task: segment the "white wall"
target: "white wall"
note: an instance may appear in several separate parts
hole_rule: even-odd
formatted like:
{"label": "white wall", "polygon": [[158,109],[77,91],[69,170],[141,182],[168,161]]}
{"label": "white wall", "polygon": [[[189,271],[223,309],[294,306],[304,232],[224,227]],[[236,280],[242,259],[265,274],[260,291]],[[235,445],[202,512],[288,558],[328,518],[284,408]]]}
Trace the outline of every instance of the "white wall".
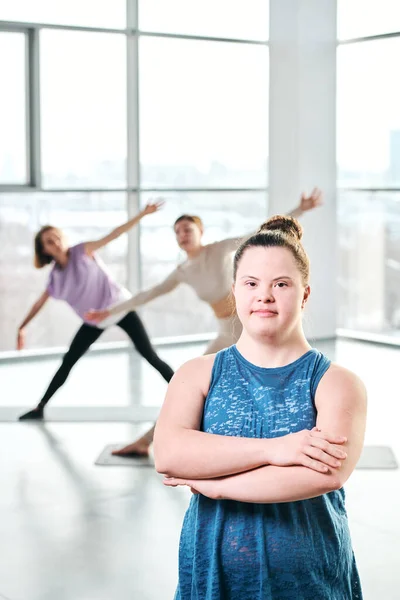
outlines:
{"label": "white wall", "polygon": [[270,0],[270,87],[269,214],[281,213],[291,209],[301,190],[309,191],[316,184],[324,191],[324,206],[301,219],[305,229],[304,242],[311,261],[311,280],[312,294],[305,316],[305,329],[308,336],[316,339],[335,336],[336,323],[335,308],[336,278],[336,127],[335,119],[336,100],[336,0]]}

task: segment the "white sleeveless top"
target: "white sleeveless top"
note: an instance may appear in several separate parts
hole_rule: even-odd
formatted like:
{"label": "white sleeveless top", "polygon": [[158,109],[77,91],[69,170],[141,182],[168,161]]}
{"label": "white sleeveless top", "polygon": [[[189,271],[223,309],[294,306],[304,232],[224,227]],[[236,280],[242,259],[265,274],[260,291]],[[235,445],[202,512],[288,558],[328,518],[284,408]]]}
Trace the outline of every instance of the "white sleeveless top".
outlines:
{"label": "white sleeveless top", "polygon": [[140,292],[127,301],[111,308],[110,314],[116,314],[122,311],[132,310],[150,301],[175,289],[179,284],[184,283],[192,287],[200,299],[210,304],[214,304],[227,297],[230,293],[233,279],[233,255],[244,238],[235,238],[227,239],[204,246],[198,256],[192,259],[188,259],[180,265],[161,283],[147,290]]}

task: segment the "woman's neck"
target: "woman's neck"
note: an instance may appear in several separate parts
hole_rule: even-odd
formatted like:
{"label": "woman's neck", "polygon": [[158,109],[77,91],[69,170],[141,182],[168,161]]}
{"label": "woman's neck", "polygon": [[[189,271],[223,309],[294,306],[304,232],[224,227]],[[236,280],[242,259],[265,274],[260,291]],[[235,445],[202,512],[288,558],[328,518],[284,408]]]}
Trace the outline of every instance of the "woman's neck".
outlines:
{"label": "woman's neck", "polygon": [[309,351],[311,347],[304,335],[302,330],[291,335],[290,338],[277,340],[272,338],[257,338],[251,337],[244,329],[236,345],[240,353],[250,362],[260,367],[269,368],[274,368],[284,366],[293,362]]}
{"label": "woman's neck", "polygon": [[205,246],[201,245],[190,251],[187,251],[186,254],[188,259],[192,259],[195,258],[200,255],[204,247]]}
{"label": "woman's neck", "polygon": [[60,255],[55,256],[54,259],[58,266],[62,267],[60,268],[64,268],[67,266],[69,259],[69,249],[68,249],[58,254]]}

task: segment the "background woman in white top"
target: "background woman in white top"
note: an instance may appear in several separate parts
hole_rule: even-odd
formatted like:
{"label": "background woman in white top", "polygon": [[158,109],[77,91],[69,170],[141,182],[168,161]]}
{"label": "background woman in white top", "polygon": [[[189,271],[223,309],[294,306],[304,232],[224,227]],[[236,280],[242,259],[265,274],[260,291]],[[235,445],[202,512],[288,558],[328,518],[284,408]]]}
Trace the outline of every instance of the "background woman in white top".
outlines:
{"label": "background woman in white top", "polygon": [[[187,259],[181,264],[161,283],[145,291],[140,292],[128,300],[105,310],[92,310],[85,314],[86,321],[99,322],[119,312],[133,310],[174,289],[181,283],[186,283],[192,287],[200,299],[208,303],[215,314],[218,324],[218,336],[206,347],[205,354],[215,353],[235,343],[240,337],[242,327],[235,311],[231,295],[233,255],[241,241],[238,237],[227,239],[207,245],[202,245],[203,223],[199,217],[185,214],[178,218],[173,225],[178,245],[187,254]],[[150,446],[153,440],[154,426],[136,442],[112,453],[122,455],[148,455]],[[302,194],[299,206],[288,214],[298,218],[305,212],[322,204],[322,194],[318,188],[314,188],[310,195]]]}

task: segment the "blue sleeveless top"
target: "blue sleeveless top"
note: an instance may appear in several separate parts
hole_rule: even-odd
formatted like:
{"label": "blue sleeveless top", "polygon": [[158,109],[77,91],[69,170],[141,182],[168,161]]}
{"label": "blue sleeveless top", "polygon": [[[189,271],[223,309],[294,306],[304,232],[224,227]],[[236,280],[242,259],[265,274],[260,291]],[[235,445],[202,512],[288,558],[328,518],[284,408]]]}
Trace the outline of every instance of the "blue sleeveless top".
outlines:
{"label": "blue sleeveless top", "polygon": [[[202,495],[193,495],[184,520],[179,549],[179,581],[175,600],[362,600],[362,592],[351,544],[344,502],[344,490],[340,489],[309,500],[272,504],[257,504],[226,500],[212,500]],[[203,431],[214,434],[255,438],[273,438],[311,428],[316,425],[315,393],[320,380],[329,367],[330,361],[317,350],[312,349],[291,364],[277,368],[262,368],[249,363],[233,346],[218,353],[215,358],[209,392],[205,401],[202,426]]]}

